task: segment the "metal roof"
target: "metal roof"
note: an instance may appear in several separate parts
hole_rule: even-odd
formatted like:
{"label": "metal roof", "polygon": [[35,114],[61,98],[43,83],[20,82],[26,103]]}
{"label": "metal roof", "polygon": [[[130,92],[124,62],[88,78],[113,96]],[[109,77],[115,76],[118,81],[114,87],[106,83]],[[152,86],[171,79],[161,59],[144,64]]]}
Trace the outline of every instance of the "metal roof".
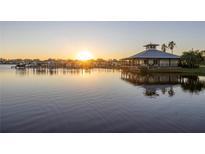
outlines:
{"label": "metal roof", "polygon": [[150,49],[146,50],[137,54],[134,55],[130,57],[124,59],[133,59],[137,58],[135,59],[151,58],[155,58],[158,59],[156,58],[165,59],[179,59],[180,57],[176,55],[169,53],[154,49]]}

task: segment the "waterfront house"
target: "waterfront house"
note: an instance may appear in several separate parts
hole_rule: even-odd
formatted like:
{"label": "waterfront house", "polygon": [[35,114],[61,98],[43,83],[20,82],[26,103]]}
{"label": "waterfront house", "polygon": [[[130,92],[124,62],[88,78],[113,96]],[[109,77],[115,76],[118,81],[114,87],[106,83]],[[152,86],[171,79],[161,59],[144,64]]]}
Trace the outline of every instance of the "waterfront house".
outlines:
{"label": "waterfront house", "polygon": [[156,67],[177,67],[179,62],[180,57],[176,55],[169,53],[158,50],[157,51],[157,46],[159,46],[159,44],[153,44],[151,43],[144,46],[146,49],[143,51],[130,57],[122,59],[122,65],[125,66],[139,66]]}

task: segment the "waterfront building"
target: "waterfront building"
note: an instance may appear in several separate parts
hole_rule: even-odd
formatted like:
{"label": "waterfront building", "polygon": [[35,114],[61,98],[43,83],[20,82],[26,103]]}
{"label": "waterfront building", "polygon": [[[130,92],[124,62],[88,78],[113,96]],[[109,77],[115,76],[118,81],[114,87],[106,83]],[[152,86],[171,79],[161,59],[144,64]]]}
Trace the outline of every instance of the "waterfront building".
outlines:
{"label": "waterfront building", "polygon": [[151,43],[144,46],[146,49],[143,51],[130,57],[129,57],[122,59],[122,65],[125,66],[140,66],[157,67],[177,67],[179,63],[180,57],[176,55],[169,53],[158,50],[157,51],[157,46],[159,46],[159,44],[153,44]]}

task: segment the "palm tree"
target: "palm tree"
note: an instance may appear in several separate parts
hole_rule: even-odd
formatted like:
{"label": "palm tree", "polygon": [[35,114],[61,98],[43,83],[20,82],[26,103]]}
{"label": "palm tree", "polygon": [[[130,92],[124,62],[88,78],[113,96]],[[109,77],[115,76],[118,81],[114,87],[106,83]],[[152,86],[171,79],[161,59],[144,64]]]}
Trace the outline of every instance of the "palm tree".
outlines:
{"label": "palm tree", "polygon": [[161,50],[164,52],[166,52],[166,50],[168,47],[165,43],[161,45]]}
{"label": "palm tree", "polygon": [[176,45],[176,44],[174,41],[170,41],[168,44],[168,47],[172,52],[173,55],[173,50]]}

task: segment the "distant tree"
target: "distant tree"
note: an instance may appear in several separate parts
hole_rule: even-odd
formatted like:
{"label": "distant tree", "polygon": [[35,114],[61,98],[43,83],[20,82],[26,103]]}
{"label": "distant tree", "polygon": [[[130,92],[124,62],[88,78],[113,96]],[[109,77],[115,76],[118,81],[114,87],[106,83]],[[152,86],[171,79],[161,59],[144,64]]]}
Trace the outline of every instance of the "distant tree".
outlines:
{"label": "distant tree", "polygon": [[101,58],[96,59],[97,62],[105,62],[105,60]]}
{"label": "distant tree", "polygon": [[164,52],[166,52],[166,50],[168,47],[165,43],[161,45],[161,50]]}
{"label": "distant tree", "polygon": [[172,52],[173,55],[173,50],[176,45],[176,44],[174,41],[170,41],[168,44],[168,47]]}
{"label": "distant tree", "polygon": [[181,57],[181,62],[182,66],[190,68],[194,68],[199,67],[199,65],[203,60],[203,58],[201,52],[198,51],[200,50],[190,50],[192,51],[183,52],[182,56]]}

